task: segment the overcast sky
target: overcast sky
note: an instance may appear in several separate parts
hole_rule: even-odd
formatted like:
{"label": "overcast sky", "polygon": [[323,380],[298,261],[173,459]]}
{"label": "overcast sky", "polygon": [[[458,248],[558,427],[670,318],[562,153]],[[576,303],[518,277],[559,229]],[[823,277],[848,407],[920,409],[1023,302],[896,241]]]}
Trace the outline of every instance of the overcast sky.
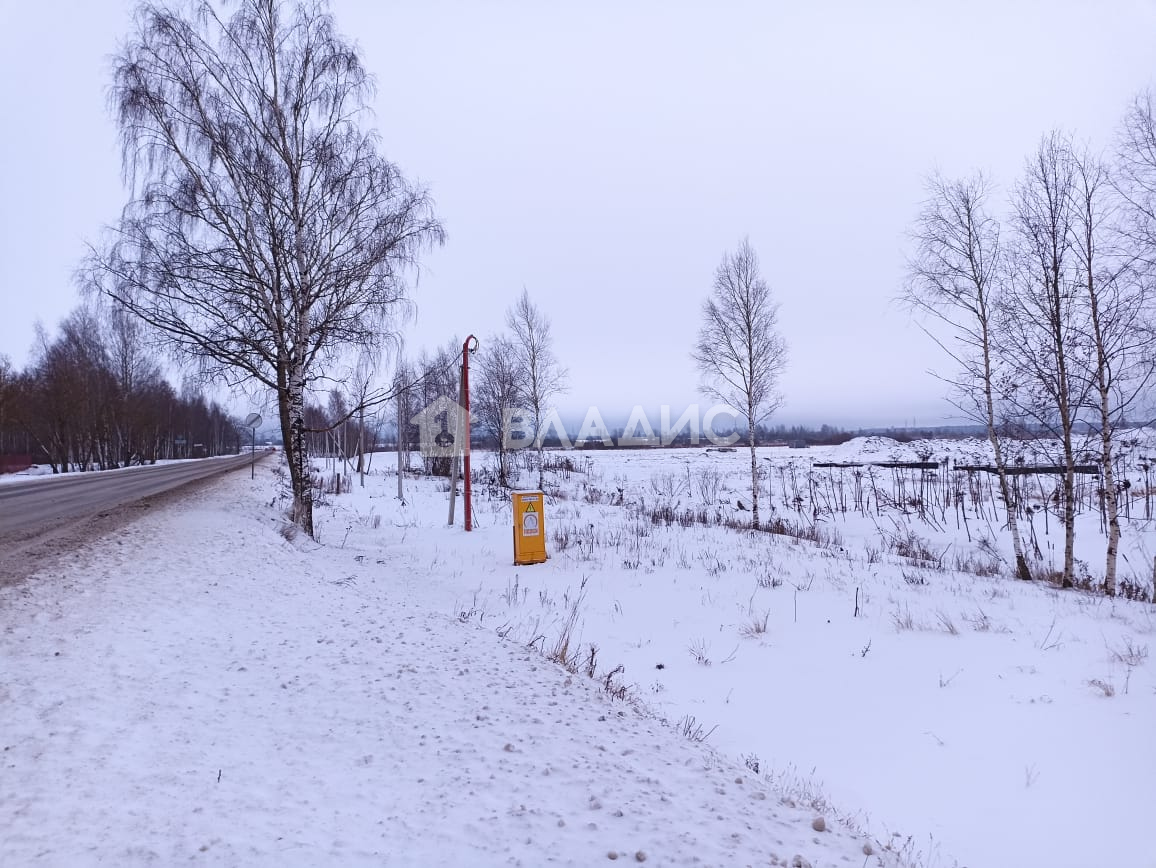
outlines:
{"label": "overcast sky", "polygon": [[[570,392],[559,403],[569,415],[596,403],[608,417],[635,404],[684,406],[699,399],[689,351],[715,268],[724,253],[748,236],[780,305],[781,328],[792,350],[779,421],[847,425],[942,424],[951,413],[929,368],[945,368],[937,350],[893,300],[902,283],[909,225],[920,204],[924,176],[935,166],[952,175],[982,167],[1009,187],[1044,131],[1059,127],[1105,149],[1131,95],[1156,83],[1156,0],[1101,2],[880,3],[664,2],[464,2],[332,0],[339,28],[356,41],[378,82],[377,121],[387,156],[430,189],[449,234],[446,246],[428,256],[413,294],[419,314],[405,336],[411,349],[502,329],[504,311],[524,286],[553,321],[557,353],[570,370]],[[79,301],[70,277],[88,242],[115,219],[124,200],[115,135],[105,101],[111,55],[127,32],[132,4],[115,0],[45,4],[5,0],[0,38],[0,350],[20,366],[28,361],[37,320],[50,329]]]}

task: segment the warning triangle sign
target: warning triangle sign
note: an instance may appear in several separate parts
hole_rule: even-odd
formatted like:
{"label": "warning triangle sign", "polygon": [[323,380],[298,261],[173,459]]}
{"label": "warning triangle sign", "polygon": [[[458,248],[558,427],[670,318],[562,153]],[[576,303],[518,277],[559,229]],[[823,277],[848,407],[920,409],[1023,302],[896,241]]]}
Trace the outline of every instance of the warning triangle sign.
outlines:
{"label": "warning triangle sign", "polygon": [[524,512],[529,513],[537,512],[533,502],[527,502]]}

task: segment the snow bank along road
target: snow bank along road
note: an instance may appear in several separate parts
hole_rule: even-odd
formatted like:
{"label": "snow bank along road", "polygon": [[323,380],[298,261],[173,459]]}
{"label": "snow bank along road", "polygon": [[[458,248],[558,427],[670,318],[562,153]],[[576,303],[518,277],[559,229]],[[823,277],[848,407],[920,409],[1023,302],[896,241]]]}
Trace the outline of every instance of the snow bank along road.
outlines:
{"label": "snow bank along road", "polygon": [[[243,455],[131,468],[115,471],[71,474],[11,483],[0,486],[0,537],[32,531],[56,521],[90,515],[175,488],[190,482],[250,464],[252,459],[248,453]],[[267,453],[261,452],[255,456],[258,461]]]}
{"label": "snow bank along road", "polygon": [[235,473],[190,492],[177,510],[153,510],[91,546],[65,551],[34,580],[0,589],[0,865],[559,865],[638,864],[854,866],[894,865],[863,838],[780,800],[767,782],[622,702],[610,700],[592,680],[564,671],[524,645],[441,609],[444,595],[401,539],[371,555],[280,535],[283,519],[269,504],[276,485],[268,462],[255,481]]}

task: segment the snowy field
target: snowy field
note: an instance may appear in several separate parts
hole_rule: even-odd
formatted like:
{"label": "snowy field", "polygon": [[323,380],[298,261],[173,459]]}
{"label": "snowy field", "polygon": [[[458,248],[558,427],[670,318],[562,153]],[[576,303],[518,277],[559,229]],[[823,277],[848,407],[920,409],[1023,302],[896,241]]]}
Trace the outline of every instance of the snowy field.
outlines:
{"label": "snowy field", "polygon": [[[446,527],[446,481],[407,476],[402,506],[392,456],[376,455],[370,474],[316,509],[319,544],[285,532],[275,461],[207,488],[185,506],[139,518],[126,534],[65,555],[33,580],[0,590],[1,864],[575,864],[639,860],[661,865],[1156,866],[1149,823],[1156,758],[1156,664],[1147,657],[1156,625],[1152,604],[1016,582],[1002,576],[1010,549],[980,488],[948,507],[948,483],[884,468],[811,470],[811,462],[983,458],[979,445],[869,440],[821,450],[764,450],[764,514],[796,535],[741,531],[749,453],[664,450],[556,454],[547,481],[548,563],[513,567],[509,497],[481,482],[475,488],[476,531]],[[1122,544],[1121,579],[1148,583],[1156,542],[1138,475]],[[1063,538],[1043,488],[1031,525],[1043,566],[1055,566]],[[1098,512],[1080,516],[1080,552],[1092,575],[1101,570]]]}
{"label": "snowy field", "polygon": [[[614,860],[655,864],[862,865],[873,844],[833,823],[816,831],[821,814],[782,802],[773,786],[734,761],[685,738],[516,641],[502,639],[476,619],[458,617],[447,603],[462,590],[453,542],[476,543],[459,532],[409,520],[380,493],[381,478],[329,517],[323,546],[283,537],[271,460],[252,483],[243,471],[209,485],[175,508],[146,513],[121,534],[65,554],[29,581],[0,588],[0,865],[486,865],[597,864]],[[392,510],[379,529],[354,518],[376,506]]]}
{"label": "snowy field", "polygon": [[34,465],[18,472],[0,474],[0,485],[8,483],[12,483],[26,481],[30,479],[43,479],[50,478],[54,475],[49,465]]}

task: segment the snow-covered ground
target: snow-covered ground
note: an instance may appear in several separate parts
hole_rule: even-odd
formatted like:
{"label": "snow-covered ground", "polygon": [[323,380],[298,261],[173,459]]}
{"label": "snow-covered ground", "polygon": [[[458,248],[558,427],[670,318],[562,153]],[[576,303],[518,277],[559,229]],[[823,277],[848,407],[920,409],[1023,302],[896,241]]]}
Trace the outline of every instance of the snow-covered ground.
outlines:
{"label": "snow-covered ground", "polygon": [[50,466],[46,465],[33,465],[21,471],[0,474],[0,484],[19,482],[34,479],[51,478],[53,474]]}
{"label": "snow-covered ground", "polygon": [[328,520],[324,545],[281,537],[271,468],[262,464],[257,482],[238,472],[199,491],[179,507],[146,515],[120,535],[65,555],[27,582],[0,589],[0,865],[174,864],[253,865],[587,865],[617,859],[654,864],[861,865],[871,842],[831,824],[819,832],[814,811],[782,803],[771,785],[731,759],[696,744],[529,649],[445,605],[460,589],[453,530],[400,522],[397,511],[377,530],[362,522],[347,533]]}
{"label": "snow-covered ground", "polygon": [[[376,455],[370,476],[317,508],[319,542],[285,538],[274,461],[214,485],[177,510],[147,515],[122,535],[65,556],[33,580],[0,591],[1,864],[200,862],[211,864],[592,864],[617,858],[663,864],[754,864],[982,866],[1156,866],[1148,823],[1156,764],[1156,665],[1147,657],[1156,624],[1153,605],[956,571],[956,564],[986,568],[1008,551],[997,521],[979,500],[964,513],[900,507],[885,489],[908,481],[882,469],[864,509],[827,510],[852,494],[854,468],[807,476],[812,461],[893,460],[983,447],[872,440],[808,452],[763,451],[774,517],[819,542],[716,525],[742,514],[749,454],[682,450],[575,453],[547,478],[548,563],[513,567],[508,495],[476,485],[474,533],[446,525],[446,481],[407,476],[402,506],[391,456]],[[1156,537],[1137,500],[1125,532],[1121,577],[1148,580]],[[1058,522],[1043,510],[1032,517],[1044,566],[1053,564]],[[1081,516],[1081,558],[1098,568],[1098,517]],[[687,510],[707,512],[708,525],[685,518]]]}

